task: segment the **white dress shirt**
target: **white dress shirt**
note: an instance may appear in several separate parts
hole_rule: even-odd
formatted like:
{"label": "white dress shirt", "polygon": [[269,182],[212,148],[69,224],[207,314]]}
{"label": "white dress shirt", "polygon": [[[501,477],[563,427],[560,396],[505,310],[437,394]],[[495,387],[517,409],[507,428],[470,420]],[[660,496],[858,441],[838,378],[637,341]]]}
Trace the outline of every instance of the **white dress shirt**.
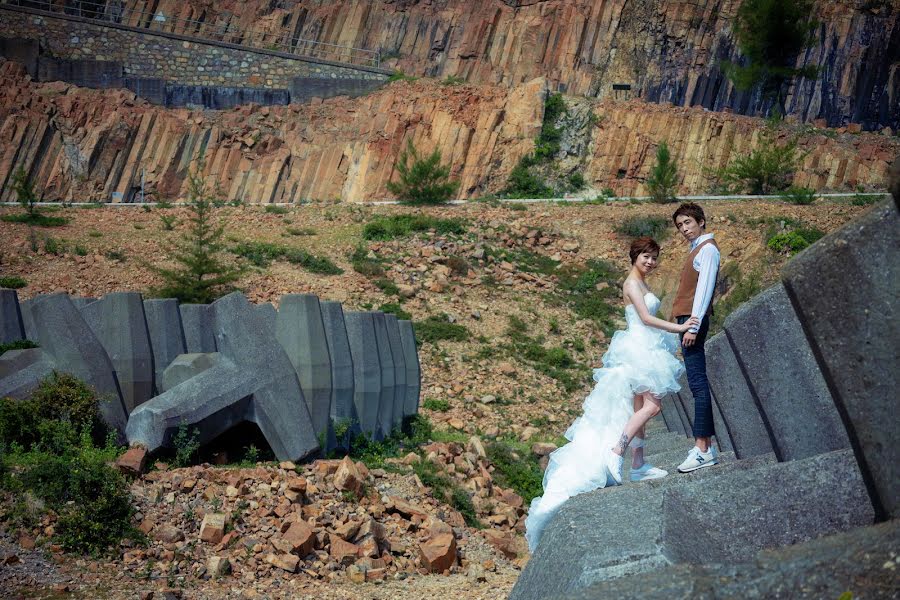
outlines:
{"label": "white dress shirt", "polygon": [[[696,254],[692,262],[692,266],[699,274],[692,307],[692,316],[696,316],[702,319],[710,304],[714,292],[716,277],[720,262],[720,251],[712,244],[707,244]],[[691,242],[691,252],[703,242],[713,239],[713,233],[708,233],[700,236]],[[696,334],[699,330],[699,326],[693,326],[689,331]]]}

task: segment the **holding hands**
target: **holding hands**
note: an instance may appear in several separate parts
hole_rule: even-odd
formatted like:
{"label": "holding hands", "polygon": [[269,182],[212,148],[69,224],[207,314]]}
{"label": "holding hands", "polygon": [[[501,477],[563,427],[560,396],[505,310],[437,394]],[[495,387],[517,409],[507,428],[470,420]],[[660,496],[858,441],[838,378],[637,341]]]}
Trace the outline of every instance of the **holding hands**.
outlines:
{"label": "holding hands", "polygon": [[695,316],[691,316],[686,322],[678,326],[678,332],[686,334],[684,337],[685,345],[691,345],[687,343],[688,336],[691,336],[691,343],[696,338],[696,334],[692,334],[688,333],[689,329],[696,326],[699,327],[701,320]]}

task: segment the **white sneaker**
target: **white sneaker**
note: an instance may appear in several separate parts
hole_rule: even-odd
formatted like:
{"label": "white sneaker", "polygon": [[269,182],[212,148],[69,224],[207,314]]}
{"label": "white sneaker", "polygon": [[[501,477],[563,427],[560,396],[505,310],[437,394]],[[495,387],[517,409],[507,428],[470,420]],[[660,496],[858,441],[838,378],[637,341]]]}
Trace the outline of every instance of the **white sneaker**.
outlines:
{"label": "white sneaker", "polygon": [[624,457],[617,454],[611,450],[607,450],[608,455],[606,461],[607,475],[608,481],[610,478],[615,485],[621,485],[622,481],[622,472]]}
{"label": "white sneaker", "polygon": [[685,473],[694,471],[698,469],[714,465],[718,463],[718,456],[712,451],[702,452],[695,446],[690,450],[686,459],[678,468],[678,472]]}
{"label": "white sneaker", "polygon": [[632,468],[630,472],[630,478],[632,482],[636,482],[662,478],[668,475],[668,472],[662,469],[653,466],[646,462],[639,468]]}

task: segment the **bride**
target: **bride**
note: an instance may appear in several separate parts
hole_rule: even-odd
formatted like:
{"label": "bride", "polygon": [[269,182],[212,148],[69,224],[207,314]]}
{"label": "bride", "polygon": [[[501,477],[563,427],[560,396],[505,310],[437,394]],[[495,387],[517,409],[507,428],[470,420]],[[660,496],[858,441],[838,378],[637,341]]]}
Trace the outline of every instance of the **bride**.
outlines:
{"label": "bride", "polygon": [[632,242],[629,254],[633,266],[623,285],[627,329],[616,332],[602,361],[603,367],[594,370],[593,378],[596,384],[584,402],[583,413],[565,433],[568,443],[552,453],[543,480],[544,495],[532,501],[526,523],[526,537],[531,553],[535,550],[545,525],[568,498],[594,489],[621,484],[624,454],[628,446],[632,448],[631,481],[664,478],[668,473],[645,462],[643,457],[644,425],[660,412],[660,397],[680,389],[678,380],[684,370],[683,364],[673,355],[679,343],[676,334],[685,332],[699,321],[695,317],[680,325],[655,317],[661,301],[647,288],[645,277],[656,267],[660,248],[653,238],[643,237]]}

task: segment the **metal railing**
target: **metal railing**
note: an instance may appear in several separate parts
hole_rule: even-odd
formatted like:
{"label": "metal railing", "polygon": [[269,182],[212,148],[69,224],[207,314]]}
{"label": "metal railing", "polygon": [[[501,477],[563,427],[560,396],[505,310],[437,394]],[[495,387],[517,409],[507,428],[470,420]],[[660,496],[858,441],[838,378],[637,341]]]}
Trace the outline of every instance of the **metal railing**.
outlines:
{"label": "metal railing", "polygon": [[233,44],[249,48],[282,52],[298,56],[352,65],[380,68],[381,60],[380,51],[328,43],[295,37],[286,29],[271,31],[254,28],[240,28],[229,23],[221,23],[183,18],[164,14],[161,10],[155,13],[125,7],[123,2],[115,0],[102,1],[94,0],[0,0],[0,4],[12,5],[50,14],[62,14],[90,20],[102,24],[114,24],[195,38],[199,41],[206,40]]}

